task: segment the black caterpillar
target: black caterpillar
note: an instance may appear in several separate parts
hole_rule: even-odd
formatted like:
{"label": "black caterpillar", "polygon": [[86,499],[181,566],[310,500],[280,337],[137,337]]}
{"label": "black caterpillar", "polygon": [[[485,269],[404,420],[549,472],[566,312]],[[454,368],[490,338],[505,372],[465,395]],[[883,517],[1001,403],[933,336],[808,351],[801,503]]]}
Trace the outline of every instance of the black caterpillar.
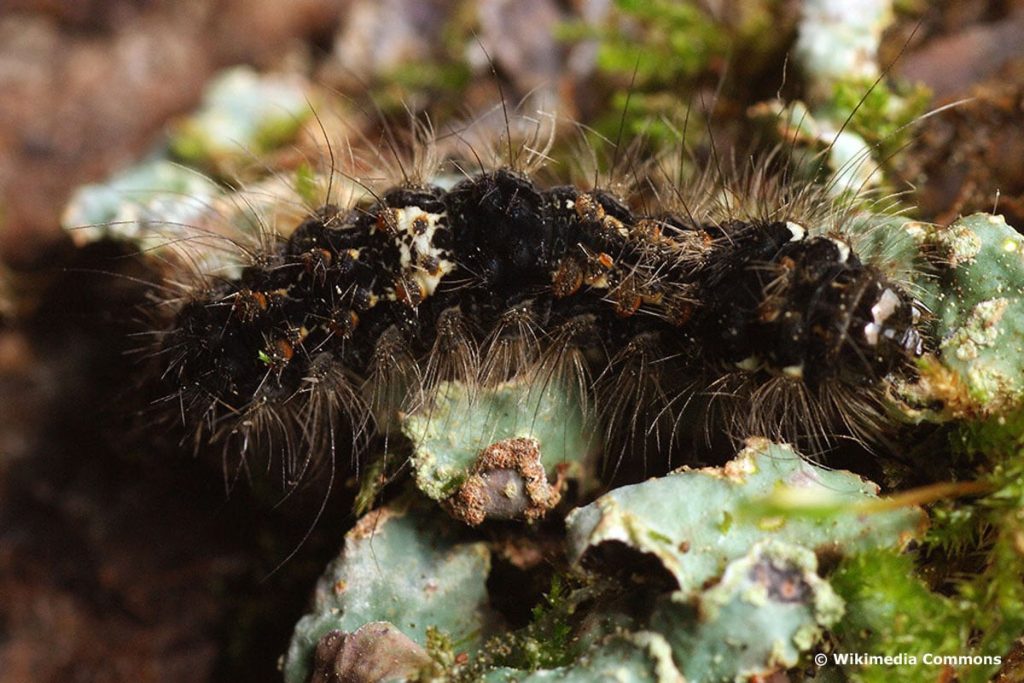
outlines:
{"label": "black caterpillar", "polygon": [[839,434],[867,439],[886,422],[880,400],[888,376],[908,376],[926,341],[919,328],[920,306],[896,276],[858,258],[852,238],[842,236],[844,215],[817,190],[781,193],[764,203],[764,178],[748,185],[745,205],[774,207],[762,213],[677,201],[665,212],[634,211],[609,192],[562,186],[542,190],[525,174],[505,168],[468,177],[450,189],[412,184],[378,194],[372,204],[345,209],[326,204],[233,279],[209,283],[182,307],[161,341],[170,396],[199,440],[219,441],[243,454],[261,444],[285,453],[289,481],[297,478],[334,446],[335,430],[346,429],[358,447],[382,415],[416,406],[439,382],[455,379],[486,385],[529,373],[576,382],[585,387],[608,434],[608,450],[622,454],[655,440],[664,451],[689,424],[742,437],[754,434],[813,444]]}

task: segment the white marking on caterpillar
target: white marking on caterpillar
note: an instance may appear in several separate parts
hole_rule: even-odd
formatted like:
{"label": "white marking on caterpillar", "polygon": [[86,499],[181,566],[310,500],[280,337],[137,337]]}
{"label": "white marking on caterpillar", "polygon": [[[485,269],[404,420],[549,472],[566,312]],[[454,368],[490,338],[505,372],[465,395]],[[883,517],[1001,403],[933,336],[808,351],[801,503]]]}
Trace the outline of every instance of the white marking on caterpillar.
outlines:
{"label": "white marking on caterpillar", "polygon": [[[886,288],[877,302],[872,306],[871,313],[874,321],[864,326],[864,336],[869,345],[876,346],[878,342],[878,336],[884,323],[896,310],[901,302],[898,295],[890,289]],[[893,334],[889,330],[886,335],[887,338],[892,338]]]}
{"label": "white marking on caterpillar", "polygon": [[752,355],[734,364],[738,369],[750,372],[757,370],[761,364],[761,360],[756,356]]}
{"label": "white marking on caterpillar", "polygon": [[[395,241],[400,253],[400,264],[409,277],[419,286],[424,296],[432,295],[443,277],[455,269],[455,263],[448,259],[449,255],[446,251],[435,246],[432,241],[438,229],[444,229],[445,213],[435,214],[429,213],[416,206],[391,209],[398,235]],[[435,259],[436,268],[429,270],[422,265],[428,259]],[[394,289],[389,289],[388,299],[395,300],[397,295]]]}
{"label": "white marking on caterpillar", "polygon": [[794,242],[801,241],[806,238],[807,230],[801,225],[791,221],[787,221],[786,226],[792,236],[789,241]]}
{"label": "white marking on caterpillar", "polygon": [[839,263],[846,263],[850,254],[850,246],[844,241],[832,238],[828,239],[836,246],[839,251]]}

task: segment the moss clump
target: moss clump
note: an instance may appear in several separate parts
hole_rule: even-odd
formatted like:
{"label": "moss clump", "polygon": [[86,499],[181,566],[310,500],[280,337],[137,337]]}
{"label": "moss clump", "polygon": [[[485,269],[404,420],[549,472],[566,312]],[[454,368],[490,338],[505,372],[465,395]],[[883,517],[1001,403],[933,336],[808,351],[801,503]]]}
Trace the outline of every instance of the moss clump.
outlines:
{"label": "moss clump", "polygon": [[[568,40],[597,40],[597,68],[605,81],[614,84],[607,94],[609,101],[600,109],[605,113],[593,126],[606,139],[617,139],[621,127],[624,140],[643,136],[654,146],[677,143],[680,133],[675,124],[680,114],[680,94],[694,85],[698,76],[707,71],[712,59],[724,57],[729,48],[727,29],[695,3],[681,3],[670,0],[615,0],[613,10],[601,27],[579,23],[563,28],[563,37]],[[699,121],[692,121],[695,132],[703,129]]]}
{"label": "moss clump", "polygon": [[[831,578],[832,587],[846,601],[846,616],[833,628],[837,641],[835,653],[865,653],[895,656],[909,653],[921,659],[925,653],[944,654],[963,654],[968,630],[957,601],[935,593],[917,577],[913,555],[877,550],[845,558]],[[898,670],[883,666],[851,666],[847,671],[857,680],[866,683],[889,681],[897,672],[901,680],[940,680],[942,667],[919,662],[914,665],[900,666]]]}

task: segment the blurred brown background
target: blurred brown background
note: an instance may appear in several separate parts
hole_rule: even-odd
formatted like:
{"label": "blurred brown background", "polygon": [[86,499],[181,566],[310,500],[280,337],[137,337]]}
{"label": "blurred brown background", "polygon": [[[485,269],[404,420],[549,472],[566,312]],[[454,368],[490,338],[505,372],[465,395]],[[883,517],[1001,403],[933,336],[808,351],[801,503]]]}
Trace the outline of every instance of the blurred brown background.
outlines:
{"label": "blurred brown background", "polygon": [[[402,64],[421,65],[453,53],[472,62],[492,58],[511,98],[539,90],[547,107],[569,117],[587,110],[588,89],[577,86],[595,73],[592,44],[568,49],[557,28],[572,19],[598,25],[610,14],[612,0],[289,0],[3,0],[0,4],[0,222],[0,258],[15,266],[31,265],[57,237],[56,221],[72,188],[131,163],[154,144],[169,119],[195,107],[209,78],[221,67],[246,62],[264,69],[297,69],[314,75],[316,81],[347,94],[357,94]],[[1019,0],[946,0],[939,2],[909,2],[887,38],[882,64],[894,62],[896,75],[931,86],[939,103],[971,95],[971,88],[982,82],[1020,84],[1024,37],[1024,4]],[[800,2],[770,2],[783,41],[793,33]],[[742,4],[729,0],[696,2],[712,16],[728,22],[743,14]],[[483,50],[451,43],[453,25],[461,26]],[[487,64],[475,64],[472,76],[487,76]],[[414,82],[404,95],[414,101],[417,94]],[[742,72],[743,64],[738,59],[730,68]],[[495,98],[491,90],[475,99]]]}
{"label": "blurred brown background", "polygon": [[56,222],[72,187],[99,179],[113,169],[129,164],[151,145],[169,117],[195,107],[210,76],[224,66],[242,62],[273,68],[292,56],[328,51],[343,10],[343,0],[5,0],[0,3],[0,179],[0,255],[14,264],[30,264],[55,237]]}

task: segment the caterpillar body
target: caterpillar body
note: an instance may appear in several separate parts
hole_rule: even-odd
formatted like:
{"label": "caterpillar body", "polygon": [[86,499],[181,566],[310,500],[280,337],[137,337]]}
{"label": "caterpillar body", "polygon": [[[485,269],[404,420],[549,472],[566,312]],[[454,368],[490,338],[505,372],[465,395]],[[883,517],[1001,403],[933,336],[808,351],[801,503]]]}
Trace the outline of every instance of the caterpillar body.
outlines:
{"label": "caterpillar body", "polygon": [[922,309],[909,286],[883,264],[861,261],[855,236],[844,229],[853,214],[816,186],[782,186],[759,173],[731,188],[703,181],[695,192],[667,182],[646,196],[670,198],[654,211],[648,199],[621,198],[608,191],[564,186],[542,188],[525,172],[500,167],[469,176],[448,189],[414,181],[373,194],[374,200],[344,208],[325,203],[286,238],[275,241],[237,277],[209,282],[192,294],[160,338],[168,395],[198,441],[211,440],[243,458],[256,448],[282,452],[288,481],[296,481],[335,448],[335,430],[347,430],[357,452],[390,414],[423,404],[440,382],[455,380],[483,387],[521,376],[572,382],[583,389],[606,433],[606,454],[621,458],[653,443],[675,462],[686,459],[671,451],[694,413],[706,432],[721,431],[735,437],[762,435],[814,447],[844,434],[870,442],[886,422],[882,398],[888,377],[907,377],[928,342],[920,324]]}

